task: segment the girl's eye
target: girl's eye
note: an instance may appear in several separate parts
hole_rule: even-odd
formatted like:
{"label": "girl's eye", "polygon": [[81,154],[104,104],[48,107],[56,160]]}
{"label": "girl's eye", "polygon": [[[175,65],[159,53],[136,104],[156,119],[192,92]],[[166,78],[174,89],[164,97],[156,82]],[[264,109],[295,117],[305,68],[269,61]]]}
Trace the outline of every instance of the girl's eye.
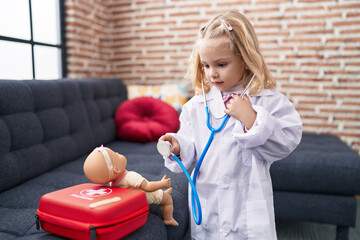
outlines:
{"label": "girl's eye", "polygon": [[205,64],[203,64],[203,67],[207,69],[209,68],[209,65]]}
{"label": "girl's eye", "polygon": [[219,63],[218,66],[220,67],[224,67],[228,64],[226,63]]}

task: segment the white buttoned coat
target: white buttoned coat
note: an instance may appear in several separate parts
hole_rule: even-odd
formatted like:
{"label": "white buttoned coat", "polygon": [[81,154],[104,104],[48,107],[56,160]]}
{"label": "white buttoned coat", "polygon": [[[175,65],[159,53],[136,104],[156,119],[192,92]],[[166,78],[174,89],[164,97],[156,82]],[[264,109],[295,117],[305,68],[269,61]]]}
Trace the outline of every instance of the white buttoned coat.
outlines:
{"label": "white buttoned coat", "polygon": [[[272,163],[285,157],[293,151],[300,142],[302,133],[302,124],[299,115],[289,100],[279,92],[267,89],[259,94],[249,97],[253,108],[257,115],[256,120],[252,128],[245,132],[244,124],[231,117],[222,131],[215,133],[214,139],[205,157],[197,178],[196,185],[202,208],[202,225],[196,225],[192,217],[191,204],[191,190],[189,185],[189,205],[191,221],[191,237],[198,240],[211,239],[250,239],[263,240],[277,239],[275,227],[272,186],[269,168]],[[197,162],[210,136],[210,131],[207,127],[203,95],[196,95],[185,104],[180,115],[180,130],[174,136],[180,144],[180,154],[182,162],[187,169]],[[223,120],[225,108],[220,91],[213,87],[207,95],[207,99],[213,128],[217,128]],[[181,172],[181,169],[175,161],[165,157],[165,166],[174,172]]]}

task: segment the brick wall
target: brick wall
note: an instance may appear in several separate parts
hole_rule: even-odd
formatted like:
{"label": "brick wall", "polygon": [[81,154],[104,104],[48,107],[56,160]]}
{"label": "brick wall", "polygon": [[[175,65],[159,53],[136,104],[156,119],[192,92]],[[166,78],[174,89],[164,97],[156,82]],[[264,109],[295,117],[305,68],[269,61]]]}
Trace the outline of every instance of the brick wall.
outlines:
{"label": "brick wall", "polygon": [[65,0],[66,22],[66,34],[68,73],[68,77],[72,78],[87,77],[112,77],[112,53],[113,49],[112,40],[112,29],[108,22],[111,22],[112,16],[110,10],[105,2],[100,0],[96,1],[78,0]]}
{"label": "brick wall", "polygon": [[182,81],[186,72],[188,58],[199,28],[215,15],[230,10],[236,10],[246,15],[252,23],[258,36],[264,55],[273,75],[278,81],[278,88],[293,101],[302,118],[305,132],[327,133],[338,135],[356,151],[360,152],[360,2],[356,0],[218,0],[211,1],[197,0],[190,1],[182,0],[88,0],[66,0],[68,59],[68,77],[118,77],[129,83],[159,84],[172,81]]}

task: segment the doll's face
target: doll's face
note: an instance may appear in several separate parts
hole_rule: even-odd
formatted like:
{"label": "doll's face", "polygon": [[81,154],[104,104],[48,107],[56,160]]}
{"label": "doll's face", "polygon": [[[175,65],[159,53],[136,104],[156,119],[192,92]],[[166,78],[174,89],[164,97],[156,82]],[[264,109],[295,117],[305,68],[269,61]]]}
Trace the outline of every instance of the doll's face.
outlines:
{"label": "doll's face", "polygon": [[[83,168],[84,172],[88,179],[95,183],[99,183],[104,184],[110,182],[114,180],[122,174],[126,167],[127,163],[127,159],[122,155],[113,151],[108,148],[104,148],[101,152],[98,147],[86,158]],[[105,159],[106,153],[108,154],[111,165],[109,169]],[[105,156],[102,151],[106,151]]]}
{"label": "doll's face", "polygon": [[114,150],[108,149],[110,148],[105,148],[110,157],[113,167],[113,171],[116,173],[122,173],[125,169],[127,164],[127,160],[125,156],[113,151]]}

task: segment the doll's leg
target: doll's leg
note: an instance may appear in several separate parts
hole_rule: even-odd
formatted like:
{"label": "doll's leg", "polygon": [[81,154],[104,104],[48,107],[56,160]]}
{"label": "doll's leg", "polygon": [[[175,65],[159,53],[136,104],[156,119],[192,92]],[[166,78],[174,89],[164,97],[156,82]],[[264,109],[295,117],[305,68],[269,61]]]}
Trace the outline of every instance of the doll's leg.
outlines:
{"label": "doll's leg", "polygon": [[163,198],[161,202],[164,221],[165,224],[168,225],[178,226],[179,225],[177,221],[173,218],[173,201],[171,196],[172,188],[169,188],[169,189],[163,192]]}

